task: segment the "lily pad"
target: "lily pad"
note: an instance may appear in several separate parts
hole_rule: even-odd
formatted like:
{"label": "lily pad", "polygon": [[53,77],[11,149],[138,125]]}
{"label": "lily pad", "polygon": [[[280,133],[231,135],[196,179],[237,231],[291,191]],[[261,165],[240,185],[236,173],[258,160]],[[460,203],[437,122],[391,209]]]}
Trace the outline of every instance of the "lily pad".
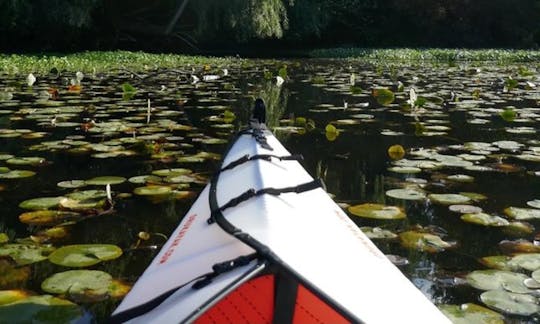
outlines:
{"label": "lily pad", "polygon": [[530,295],[509,292],[502,290],[491,290],[485,292],[480,295],[480,299],[483,303],[492,308],[508,314],[528,316],[538,312],[540,309],[537,298]]}
{"label": "lily pad", "polygon": [[15,179],[26,178],[34,176],[36,174],[34,171],[26,170],[11,170],[9,171],[4,173],[0,173],[0,179]]}
{"label": "lily pad", "polygon": [[28,291],[19,289],[14,289],[12,290],[0,290],[0,305],[3,305],[27,298],[31,295]]}
{"label": "lily pad", "polygon": [[108,293],[110,297],[115,298],[123,298],[130,291],[131,287],[132,286],[120,280],[113,279],[111,283],[108,288]]}
{"label": "lily pad", "polygon": [[141,184],[152,183],[157,184],[162,182],[162,178],[158,176],[152,175],[142,175],[140,176],[135,176],[128,179],[129,182],[132,183],[137,184]]}
{"label": "lily pad", "polygon": [[466,222],[486,226],[493,226],[495,227],[506,226],[510,224],[508,220],[499,216],[491,215],[484,213],[469,213],[461,216],[461,219]]}
{"label": "lily pad", "polygon": [[406,218],[406,215],[402,209],[398,207],[394,206],[388,206],[379,204],[371,203],[367,203],[363,204],[349,207],[348,210],[351,214],[361,217],[367,218],[378,219],[402,219]]}
{"label": "lily pad", "polygon": [[426,196],[424,192],[418,190],[412,189],[393,189],[388,191],[387,190],[386,195],[393,198],[405,200],[422,200],[426,198]]}
{"label": "lily pad", "polygon": [[431,194],[427,196],[430,200],[436,203],[447,205],[461,204],[465,204],[471,201],[472,200],[468,197],[460,194]]}
{"label": "lily pad", "polygon": [[38,211],[27,212],[19,215],[19,220],[23,223],[31,225],[52,225],[67,221],[73,220],[79,218],[80,218],[80,214],[73,212],[53,210],[36,210]]}
{"label": "lily pad", "polygon": [[174,168],[170,169],[164,169],[156,170],[152,171],[152,174],[158,176],[164,177],[173,176],[186,175],[191,173],[193,172],[189,169],[181,168]]}
{"label": "lily pad", "polygon": [[529,206],[535,208],[540,209],[540,199],[533,199],[535,200],[528,201],[527,204]]}
{"label": "lily pad", "polygon": [[152,186],[139,187],[134,189],[134,194],[142,196],[159,196],[168,195],[173,191],[171,187],[166,186],[150,185]]}
{"label": "lily pad", "polygon": [[361,227],[362,232],[369,238],[372,239],[394,239],[398,237],[398,235],[388,230],[380,228],[381,227]]}
{"label": "lily pad", "polygon": [[70,245],[62,247],[58,249],[49,255],[49,259],[52,263],[68,267],[85,267],[94,265],[101,262],[115,259],[122,255],[122,249],[115,245],[103,244],[82,244],[78,245]]}
{"label": "lily pad", "polygon": [[520,293],[529,293],[530,289],[525,286],[523,282],[529,277],[525,274],[502,270],[488,269],[490,270],[477,270],[469,273],[466,277],[467,282],[473,287],[482,290],[488,290],[503,289],[511,292]]}
{"label": "lily pad", "polygon": [[45,292],[56,294],[84,294],[90,292],[93,294],[106,294],[112,282],[112,278],[111,275],[105,272],[96,270],[71,270],[57,273],[46,279],[42,282],[41,287]]}
{"label": "lily pad", "polygon": [[466,214],[480,213],[483,211],[482,208],[476,206],[470,205],[463,205],[457,204],[459,205],[450,205],[449,208],[450,211],[459,213]]}
{"label": "lily pad", "polygon": [[399,166],[396,166],[388,168],[389,171],[398,173],[407,174],[414,174],[419,173],[423,170],[422,169],[415,167]]}
{"label": "lily pad", "polygon": [[39,157],[16,157],[14,158],[9,159],[5,162],[8,164],[15,165],[30,165],[34,166],[42,164],[46,162],[45,158]]}
{"label": "lily pad", "polygon": [[108,184],[112,185],[116,184],[120,184],[126,181],[126,178],[118,176],[99,176],[101,177],[96,177],[85,181],[86,184],[91,185],[102,185],[104,186]]}
{"label": "lily pad", "polygon": [[60,201],[66,197],[62,197],[60,196],[58,197],[47,197],[37,198],[26,200],[20,203],[19,206],[20,208],[32,210],[45,210],[58,207],[60,205]]}
{"label": "lily pad", "polygon": [[403,158],[405,154],[405,151],[402,145],[397,144],[389,147],[387,152],[389,156],[392,160],[398,160]]}
{"label": "lily pad", "polygon": [[431,253],[444,251],[446,249],[451,248],[455,246],[455,244],[442,240],[439,236],[429,233],[414,231],[407,231],[399,234],[399,236],[401,243],[405,248],[414,249]]}
{"label": "lily pad", "polygon": [[395,96],[393,92],[390,90],[386,88],[378,88],[372,90],[372,94],[376,99],[378,103],[384,106],[388,106],[389,105],[395,100]]}
{"label": "lily pad", "polygon": [[516,265],[511,263],[512,259],[512,257],[504,255],[496,255],[494,256],[489,256],[480,258],[479,261],[482,264],[490,268],[494,269],[512,271],[517,270],[517,266]]}
{"label": "lily pad", "polygon": [[83,180],[65,180],[67,181],[62,181],[57,183],[57,185],[58,187],[71,189],[75,188],[79,188],[83,187],[87,185],[85,181]]}
{"label": "lily pad", "polygon": [[526,208],[513,207],[509,207],[503,210],[510,217],[517,220],[521,220],[540,219],[540,209]]}
{"label": "lily pad", "polygon": [[500,314],[494,311],[476,304],[470,303],[459,305],[440,305],[439,308],[454,324],[487,323],[492,324],[504,324],[504,317]]}
{"label": "lily pad", "polygon": [[44,246],[32,244],[5,244],[0,246],[0,256],[8,256],[12,258],[18,265],[25,265],[45,260],[52,251],[54,251],[54,247],[48,246]]}
{"label": "lily pad", "polygon": [[17,288],[23,286],[29,278],[31,273],[30,267],[26,266],[21,267],[16,265],[11,259],[7,258],[0,258],[0,289],[8,289]]}
{"label": "lily pad", "polygon": [[466,175],[461,174],[457,174],[455,175],[451,175],[446,179],[453,181],[460,182],[464,182],[469,183],[474,181],[474,177]]}
{"label": "lily pad", "polygon": [[42,295],[40,296],[33,296],[7,304],[0,306],[0,318],[5,319],[10,323],[41,323],[45,324],[68,323],[73,323],[81,320],[84,314],[83,310],[77,305],[69,301],[48,295]]}
{"label": "lily pad", "polygon": [[522,254],[518,254],[513,257],[512,256],[511,264],[512,264],[529,271],[534,271],[538,269],[540,269],[540,253],[524,253]]}

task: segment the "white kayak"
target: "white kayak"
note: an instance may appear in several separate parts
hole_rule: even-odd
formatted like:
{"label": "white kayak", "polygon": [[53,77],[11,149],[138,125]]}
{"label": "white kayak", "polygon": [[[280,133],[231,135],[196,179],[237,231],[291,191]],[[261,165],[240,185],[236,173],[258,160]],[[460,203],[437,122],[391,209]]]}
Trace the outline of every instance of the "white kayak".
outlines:
{"label": "white kayak", "polygon": [[353,322],[376,323],[451,323],[432,302],[403,275],[348,217],[301,165],[296,156],[292,156],[263,124],[252,124],[256,126],[239,134],[224,158],[222,168],[205,188],[165,245],[110,318],[112,322],[147,323],[341,323]]}

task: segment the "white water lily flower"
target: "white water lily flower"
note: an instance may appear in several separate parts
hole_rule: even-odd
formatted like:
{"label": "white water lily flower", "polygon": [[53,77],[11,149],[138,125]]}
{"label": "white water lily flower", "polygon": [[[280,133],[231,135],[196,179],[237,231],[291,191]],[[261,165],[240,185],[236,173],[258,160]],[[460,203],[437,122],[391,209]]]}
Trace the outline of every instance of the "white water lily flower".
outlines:
{"label": "white water lily flower", "polygon": [[221,77],[218,75],[204,75],[203,77],[203,81],[205,81],[205,82],[218,80]]}
{"label": "white water lily flower", "polygon": [[195,84],[199,82],[201,80],[195,75],[191,75],[191,84]]}
{"label": "white water lily flower", "polygon": [[31,73],[27,76],[26,80],[29,87],[33,86],[33,85],[36,81],[36,77]]}
{"label": "white water lily flower", "polygon": [[356,77],[354,73],[351,73],[349,82],[351,86],[354,86],[356,81]]}
{"label": "white water lily flower", "polygon": [[77,73],[76,71],[76,79],[78,83],[79,85],[80,83],[83,79],[84,78],[84,74],[82,72],[78,71]]}
{"label": "white water lily flower", "polygon": [[409,92],[409,100],[406,101],[411,105],[412,108],[415,108],[416,100],[417,102],[418,97],[414,88],[411,88]]}
{"label": "white water lily flower", "polygon": [[281,76],[277,76],[276,79],[276,84],[277,86],[281,86],[284,82],[285,81]]}
{"label": "white water lily flower", "polygon": [[223,72],[223,76],[227,76],[229,74],[228,69],[223,69],[222,72]]}

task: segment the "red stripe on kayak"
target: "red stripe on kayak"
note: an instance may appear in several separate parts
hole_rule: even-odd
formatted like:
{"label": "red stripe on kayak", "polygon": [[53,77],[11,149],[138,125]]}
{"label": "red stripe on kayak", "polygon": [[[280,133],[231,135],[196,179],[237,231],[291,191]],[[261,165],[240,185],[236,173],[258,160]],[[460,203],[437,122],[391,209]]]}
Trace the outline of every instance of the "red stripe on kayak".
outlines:
{"label": "red stripe on kayak", "polygon": [[318,297],[303,286],[299,284],[296,305],[293,320],[293,324],[316,323],[329,323],[334,324],[351,323],[340,314],[328,305]]}
{"label": "red stripe on kayak", "polygon": [[245,283],[216,304],[195,321],[196,324],[227,323],[243,324],[262,323],[272,323],[274,307],[274,275],[265,275],[251,280]]}

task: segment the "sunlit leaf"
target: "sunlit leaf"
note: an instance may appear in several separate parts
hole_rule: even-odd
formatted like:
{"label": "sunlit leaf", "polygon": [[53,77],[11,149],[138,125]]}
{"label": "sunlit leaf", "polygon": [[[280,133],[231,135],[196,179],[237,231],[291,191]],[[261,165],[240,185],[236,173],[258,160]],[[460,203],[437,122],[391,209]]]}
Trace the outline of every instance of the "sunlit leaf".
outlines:
{"label": "sunlit leaf", "polygon": [[360,217],[378,219],[405,219],[406,215],[403,210],[398,207],[394,206],[387,206],[379,204],[369,203],[348,207],[348,211],[352,214]]}
{"label": "sunlit leaf", "polygon": [[537,298],[530,295],[510,292],[502,290],[491,290],[485,292],[480,295],[480,300],[488,306],[504,313],[516,315],[525,315],[523,316],[531,315],[538,312],[540,309]]}
{"label": "sunlit leaf", "polygon": [[60,265],[70,267],[85,267],[97,264],[103,261],[107,261],[115,259],[122,255],[122,249],[115,245],[105,244],[81,244],[77,245],[70,245],[61,247],[49,255],[50,262]]}

